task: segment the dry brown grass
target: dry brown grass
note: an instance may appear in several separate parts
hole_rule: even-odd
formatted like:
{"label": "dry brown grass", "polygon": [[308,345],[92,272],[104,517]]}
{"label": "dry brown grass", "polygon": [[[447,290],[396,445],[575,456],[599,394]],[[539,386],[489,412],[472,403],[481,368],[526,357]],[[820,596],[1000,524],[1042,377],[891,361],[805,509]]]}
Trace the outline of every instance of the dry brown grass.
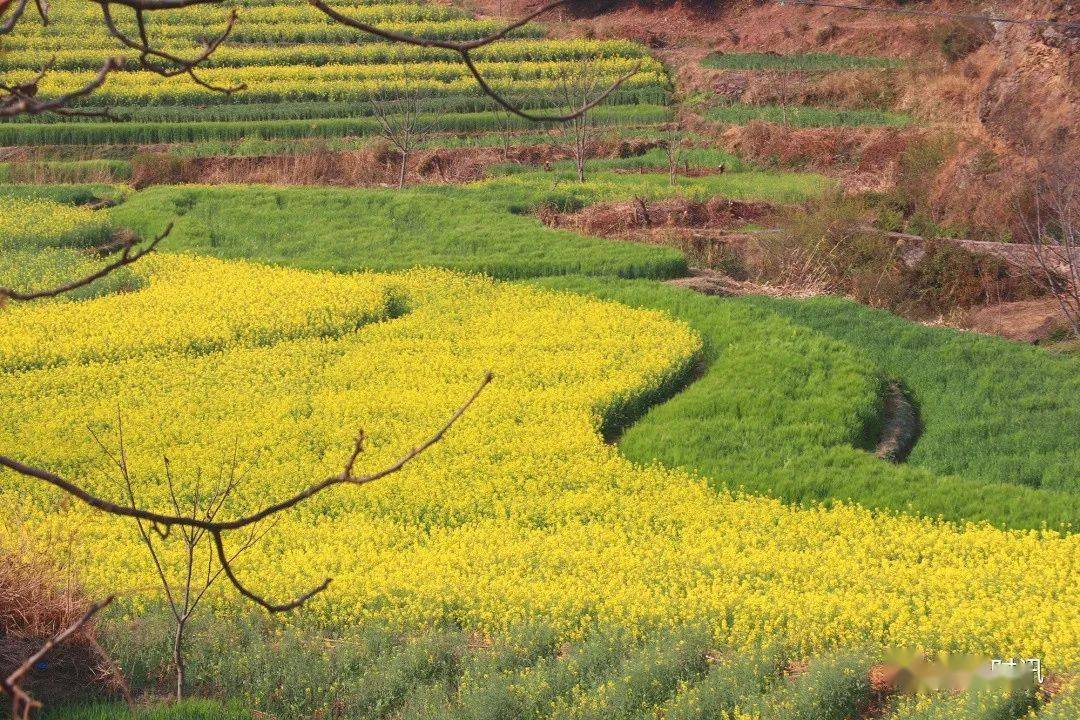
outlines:
{"label": "dry brown grass", "polygon": [[[0,674],[6,676],[42,645],[44,641],[77,621],[85,612],[90,602],[72,581],[43,560],[22,549],[0,549]],[[45,704],[115,693],[123,689],[123,680],[98,643],[96,625],[91,621],[79,629],[72,637],[49,653],[22,684],[23,688]]]}
{"label": "dry brown grass", "polygon": [[[742,90],[738,97],[732,98],[745,103],[759,105],[800,105],[823,106],[848,109],[860,109],[873,108],[887,110],[893,107],[897,98],[897,90],[895,86],[895,72],[868,69],[839,71],[819,75],[796,72],[765,71],[734,74]],[[733,93],[730,89],[725,94],[730,98]]]}
{"label": "dry brown grass", "polygon": [[[153,185],[190,183],[211,184],[327,185],[353,187],[375,187],[396,185],[400,156],[385,143],[373,143],[361,150],[335,151],[321,149],[302,153],[243,157],[219,156],[185,158],[158,152],[138,155],[132,158],[132,187],[142,188]],[[492,165],[510,162],[545,165],[570,157],[566,149],[556,144],[543,143],[535,145],[515,146],[506,151],[501,148],[446,148],[416,151],[410,156],[405,177],[410,184],[435,183],[462,184],[482,179]],[[592,144],[589,151],[590,157],[627,157],[640,154],[660,144],[652,140],[601,140]]]}
{"label": "dry brown grass", "polygon": [[927,132],[919,128],[863,127],[807,128],[795,129],[778,124],[761,121],[753,121],[744,126],[733,126],[724,131],[721,141],[725,148],[754,163],[829,172],[850,169],[887,176],[894,172],[900,157],[910,143],[922,137]]}

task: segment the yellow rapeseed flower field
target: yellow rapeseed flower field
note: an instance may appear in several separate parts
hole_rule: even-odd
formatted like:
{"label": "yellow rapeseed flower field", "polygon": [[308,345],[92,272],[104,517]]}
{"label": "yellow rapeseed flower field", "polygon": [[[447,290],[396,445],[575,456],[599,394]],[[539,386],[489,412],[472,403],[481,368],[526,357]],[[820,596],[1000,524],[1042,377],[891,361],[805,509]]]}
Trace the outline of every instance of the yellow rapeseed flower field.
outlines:
{"label": "yellow rapeseed flower field", "polygon": [[0,249],[17,245],[43,247],[62,243],[69,244],[85,236],[99,234],[106,223],[101,214],[89,208],[61,204],[54,201],[5,197],[0,197]]}
{"label": "yellow rapeseed flower field", "polygon": [[[167,454],[181,486],[212,485],[234,455],[242,484],[228,512],[241,512],[340,469],[357,427],[366,428],[371,444],[357,471],[381,467],[431,432],[491,368],[497,378],[445,440],[402,473],[366,488],[333,490],[287,514],[239,565],[243,581],[272,597],[285,599],[331,575],[335,582],[302,611],[343,625],[378,616],[404,624],[453,620],[492,633],[539,615],[573,637],[597,622],[646,631],[684,622],[706,622],[719,638],[744,646],[779,637],[801,652],[871,642],[928,649],[1043,658],[1049,666],[1076,665],[1080,657],[1080,535],[1010,531],[869,512],[849,504],[800,510],[768,498],[721,495],[687,473],[631,464],[597,433],[602,415],[682,374],[700,352],[700,340],[684,325],[662,314],[441,271],[335,277],[214,260],[156,257],[149,287],[134,294],[60,306],[12,308],[1,318],[0,346],[7,368],[0,385],[0,449],[57,469],[98,492],[121,499],[118,479],[89,434],[91,429],[114,446],[118,407],[141,503],[164,509],[162,456]],[[90,589],[153,593],[149,562],[130,523],[101,517],[43,486],[0,473],[0,543],[36,542],[80,568]],[[111,328],[98,337],[87,327],[97,322]],[[326,321],[306,325],[308,311]],[[236,602],[229,590],[215,602]]]}

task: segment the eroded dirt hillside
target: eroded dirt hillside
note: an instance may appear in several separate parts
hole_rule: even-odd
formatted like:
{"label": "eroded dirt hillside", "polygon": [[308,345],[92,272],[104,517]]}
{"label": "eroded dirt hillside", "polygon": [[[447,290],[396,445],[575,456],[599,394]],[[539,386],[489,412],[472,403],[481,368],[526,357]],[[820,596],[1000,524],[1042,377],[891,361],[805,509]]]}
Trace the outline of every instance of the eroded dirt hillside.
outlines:
{"label": "eroded dirt hillside", "polygon": [[[925,142],[928,134],[944,137],[948,150],[929,176],[921,179],[927,208],[936,221],[984,238],[1019,232],[1016,215],[1029,189],[1037,158],[1080,155],[1080,29],[984,22],[921,15],[859,12],[850,10],[742,0],[727,2],[621,2],[614,7],[589,0],[557,12],[552,31],[559,35],[632,38],[646,43],[668,64],[680,87],[735,101],[765,104],[779,100],[830,107],[871,107],[910,113],[920,125],[903,129],[746,127],[721,128],[718,134],[729,147],[749,156],[834,172],[858,188],[881,188],[897,181],[897,159],[912,142]],[[799,76],[714,70],[701,66],[701,60],[713,52],[826,53],[881,56],[905,61],[900,67]],[[1080,22],[1080,2],[1069,0],[1014,0],[993,11],[1002,16]],[[972,14],[990,12],[985,4],[972,2],[869,0],[869,4],[884,8]],[[537,6],[533,0],[465,0],[480,14],[509,16]]]}

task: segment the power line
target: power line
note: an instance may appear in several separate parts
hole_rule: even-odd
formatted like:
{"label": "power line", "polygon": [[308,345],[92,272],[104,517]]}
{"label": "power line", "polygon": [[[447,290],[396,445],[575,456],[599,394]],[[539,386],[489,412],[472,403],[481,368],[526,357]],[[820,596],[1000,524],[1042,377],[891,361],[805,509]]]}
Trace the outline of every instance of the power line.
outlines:
{"label": "power line", "polygon": [[937,11],[908,8],[875,7],[860,5],[827,2],[816,0],[777,0],[782,5],[789,3],[796,5],[817,6],[871,12],[928,16],[985,21],[995,23],[1025,24],[1030,25],[1062,27],[1076,29],[1080,29],[1080,22],[1068,22],[1040,19],[1012,18],[975,14],[960,14]]}

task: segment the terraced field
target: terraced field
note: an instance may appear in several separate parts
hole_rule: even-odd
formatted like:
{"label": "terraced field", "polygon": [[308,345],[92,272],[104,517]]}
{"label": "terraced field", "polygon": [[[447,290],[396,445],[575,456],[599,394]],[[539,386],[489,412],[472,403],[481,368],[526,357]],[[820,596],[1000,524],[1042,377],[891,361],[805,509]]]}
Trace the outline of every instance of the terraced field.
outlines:
{"label": "terraced field", "polygon": [[[890,58],[870,56],[852,56],[818,53],[779,54],[754,52],[733,52],[708,54],[701,62],[702,67],[717,71],[720,77],[739,77],[749,91],[750,100],[746,100],[746,89],[742,99],[728,97],[717,101],[705,113],[706,118],[718,123],[740,125],[759,120],[798,128],[880,126],[904,127],[917,121],[909,113],[890,110],[896,97],[889,87],[889,75],[903,67],[903,63]],[[803,93],[814,81],[827,77],[842,78],[848,75],[857,75],[857,81],[850,84],[867,96],[859,103],[845,97],[845,82],[841,79],[832,87],[824,87],[816,92],[822,97],[801,104],[796,98],[801,86]]]}
{"label": "terraced field", "polygon": [[[0,144],[59,144],[152,143],[218,139],[364,135],[377,130],[369,98],[376,93],[385,99],[407,85],[425,95],[425,108],[441,131],[470,131],[494,128],[500,121],[462,63],[445,50],[394,46],[338,24],[307,4],[242,0],[231,4],[155,13],[149,30],[167,49],[187,56],[234,5],[240,13],[230,44],[221,48],[201,77],[220,87],[247,86],[233,95],[211,93],[181,77],[165,80],[150,72],[133,70],[114,74],[100,91],[83,100],[83,108],[111,107],[130,123],[118,124],[91,119],[37,117],[0,124]],[[531,24],[514,32],[510,40],[477,50],[475,56],[479,69],[496,89],[510,94],[516,104],[530,108],[552,107],[557,76],[573,65],[589,59],[600,79],[612,81],[640,62],[642,70],[613,94],[599,120],[649,124],[665,117],[665,70],[640,46],[626,41],[542,40],[543,28]],[[58,8],[53,23],[45,27],[23,22],[15,34],[0,40],[0,71],[29,76],[55,55],[56,69],[41,86],[41,93],[61,92],[90,80],[105,58],[117,52],[115,43],[100,25],[100,10],[91,2]],[[335,6],[343,12],[386,28],[431,38],[460,40],[483,36],[500,26],[498,22],[475,20],[460,10],[443,5],[347,0]]]}
{"label": "terraced field", "polygon": [[[843,720],[872,701],[868,670],[888,648],[1040,658],[1056,673],[1080,664],[1076,587],[1080,537],[1067,527],[1077,516],[1075,437],[1044,431],[1075,422],[1075,406],[1047,401],[1079,376],[1077,361],[874,316],[852,304],[709,298],[619,273],[665,277],[670,251],[596,241],[522,225],[514,252],[497,255],[503,230],[428,263],[480,262],[491,251],[514,284],[430,268],[392,273],[329,274],[371,266],[398,241],[377,232],[340,267],[333,251],[334,224],[359,207],[365,216],[409,217],[443,197],[447,218],[468,188],[387,196],[321,189],[157,188],[140,193],[112,191],[121,202],[109,219],[156,227],[164,216],[179,217],[175,250],[135,266],[139,290],[4,310],[0,324],[0,446],[113,497],[117,481],[93,435],[114,444],[119,398],[127,456],[145,504],[165,504],[161,457],[166,453],[182,493],[233,449],[243,458],[243,480],[227,511],[237,513],[335,470],[358,422],[371,439],[362,467],[378,467],[440,422],[490,367],[498,378],[446,441],[392,480],[357,493],[327,493],[280,520],[242,565],[243,578],[273,597],[287,597],[331,574],[336,581],[296,618],[296,630],[377,643],[340,666],[330,650],[295,649],[322,659],[286,680],[246,643],[266,642],[258,628],[227,642],[219,629],[237,622],[233,596],[215,592],[211,603],[224,618],[197,641],[206,682],[256,707],[284,711],[283,687],[307,682],[288,707],[312,713],[340,694],[360,717],[520,717],[627,717]],[[91,591],[125,590],[124,612],[153,618],[156,604],[145,582],[150,563],[127,521],[104,519],[41,485],[4,474],[0,547],[30,542],[52,553],[58,536]],[[7,188],[8,233],[22,250],[83,247],[102,231],[102,214],[70,206],[110,188]],[[1068,717],[1075,694],[1044,705],[1032,694],[996,692],[889,701],[896,719]],[[904,382],[919,402],[926,431],[909,468],[889,465],[866,452],[881,422],[881,388],[890,377]],[[526,175],[480,187],[482,223],[510,222],[512,204],[532,202]],[[121,628],[109,641],[135,673],[161,649]],[[257,225],[234,214],[260,205],[280,207],[305,229]],[[48,209],[56,227],[38,236],[20,220]],[[599,198],[630,191],[600,175],[591,190]],[[534,278],[569,271],[588,257],[593,277]],[[180,573],[184,556],[176,546],[161,556],[168,573]],[[502,645],[542,618],[531,645]],[[204,256],[246,253],[286,268]],[[1003,597],[1038,597],[1023,613],[1009,611]],[[986,354],[996,357],[996,385],[985,384]],[[1008,440],[981,453],[972,450],[986,435]],[[789,664],[810,656],[810,670],[792,679]],[[107,708],[72,712],[71,718],[116,716]],[[471,633],[492,639],[477,650]]]}
{"label": "terraced field", "polygon": [[[712,298],[663,282],[687,272],[687,258],[677,249],[588,237],[558,227],[559,215],[596,203],[685,199],[807,204],[837,187],[823,175],[763,170],[710,146],[686,152],[686,174],[670,180],[663,148],[590,162],[585,183],[567,166],[494,165],[480,182],[400,189],[255,186],[0,185],[0,286],[32,288],[81,276],[101,263],[101,247],[125,227],[149,237],[174,223],[159,253],[75,293],[37,303],[0,304],[0,451],[62,474],[98,494],[123,503],[125,486],[109,456],[121,440],[141,505],[161,510],[228,474],[240,478],[223,511],[234,518],[340,470],[359,426],[368,440],[356,470],[381,468],[431,434],[491,370],[495,378],[445,439],[384,482],[319,494],[278,519],[236,566],[244,584],[275,600],[293,597],[332,576],[327,591],[282,617],[253,614],[226,582],[215,586],[189,634],[190,685],[203,700],[138,710],[153,720],[248,720],[252,717],[419,720],[1074,720],[1080,715],[1080,436],[1080,360],[1036,348],[919,325],[839,299]],[[295,139],[365,137],[376,130],[370,99],[421,87],[437,131],[484,133],[506,123],[452,56],[437,50],[391,46],[332,23],[311,7],[277,0],[236,0],[230,5],[154,14],[150,31],[175,52],[191,52],[231,6],[241,11],[237,30],[202,77],[247,88],[230,96],[131,69],[117,74],[81,107],[110,107],[128,123],[40,117],[0,121],[0,144],[77,146],[39,157],[56,168],[130,178],[134,164],[103,145],[246,141],[256,148],[282,148]],[[103,515],[36,481],[3,469],[0,473],[0,553],[31,553],[66,567],[91,594],[121,593],[100,624],[104,642],[139,692],[159,697],[173,619],[148,577],[182,577],[192,557],[165,536],[153,559],[129,520]],[[545,40],[543,27],[529,24],[474,57],[493,85],[527,108],[549,108],[559,73],[589,60],[611,81],[639,62],[643,69],[592,116],[624,133],[669,118],[666,71],[642,46],[628,41]],[[55,55],[45,94],[82,84],[114,49],[88,2],[57,8],[54,23],[0,38],[0,72],[29,75]],[[1038,657],[1053,679],[1046,692],[979,681],[971,691],[906,694],[874,684],[893,657],[914,652],[932,659]],[[444,4],[341,0],[341,11],[390,29],[450,40],[477,37],[499,26]],[[803,126],[908,124],[912,118],[879,107],[827,108],[734,103],[705,113],[720,123],[767,119]],[[893,71],[898,64],[879,58],[729,54],[704,62],[725,73]],[[889,384],[900,387],[918,411],[919,437],[905,464],[875,458]],[[54,720],[120,720],[128,708],[108,703],[49,707]],[[201,568],[215,563],[205,545],[193,555]],[[557,216],[551,227],[533,215],[541,207]],[[4,180],[27,167],[0,165]]]}
{"label": "terraced field", "polygon": [[[417,441],[421,429],[435,426],[489,367],[499,378],[448,441],[394,479],[364,492],[322,495],[272,527],[263,552],[244,561],[245,574],[275,596],[287,596],[329,574],[338,580],[307,609],[335,625],[381,617],[401,626],[453,622],[498,634],[524,619],[525,608],[534,607],[562,636],[580,636],[593,622],[641,633],[684,622],[705,623],[720,640],[743,649],[771,639],[801,654],[818,652],[853,642],[1036,656],[1057,667],[1078,662],[1072,593],[1078,537],[956,526],[908,515],[875,515],[853,504],[802,509],[733,489],[716,491],[689,473],[631,464],[601,438],[684,381],[701,355],[702,340],[690,327],[659,312],[428,270],[395,275],[330,276],[206,258],[163,256],[145,265],[151,276],[143,290],[83,302],[12,309],[3,316],[1,443],[21,456],[71,475],[101,494],[114,495],[115,480],[93,438],[115,434],[116,401],[122,404],[129,465],[139,478],[142,501],[156,507],[167,501],[159,457],[172,456],[173,479],[186,492],[235,445],[247,479],[229,503],[232,513],[332,472],[361,417],[372,442],[362,467],[376,467]],[[45,485],[17,480],[3,484],[1,507],[18,508],[19,527],[43,540],[62,527],[83,527],[73,545],[90,588],[136,588],[149,569],[126,520],[88,522],[94,510],[62,504]],[[812,437],[854,431],[872,415],[877,378],[841,347],[779,318],[762,326],[776,352],[782,337],[802,349],[804,382],[791,391],[821,400],[820,431],[799,423],[790,427]],[[1042,600],[1023,614],[998,616],[988,609],[1003,585]],[[743,452],[777,452],[764,442]],[[183,555],[164,556],[177,573]]]}

